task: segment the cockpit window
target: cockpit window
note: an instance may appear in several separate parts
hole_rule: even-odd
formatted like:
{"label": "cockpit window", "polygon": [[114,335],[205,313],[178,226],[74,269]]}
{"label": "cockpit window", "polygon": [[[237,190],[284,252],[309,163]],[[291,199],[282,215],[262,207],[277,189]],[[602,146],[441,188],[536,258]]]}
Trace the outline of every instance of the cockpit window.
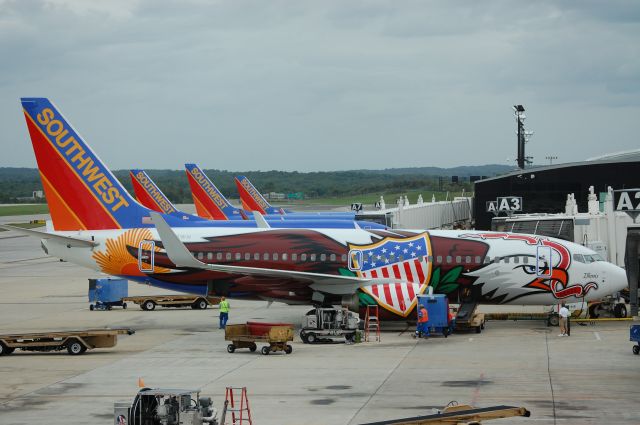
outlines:
{"label": "cockpit window", "polygon": [[573,260],[581,263],[585,263],[586,262],[582,254],[573,253]]}
{"label": "cockpit window", "polygon": [[604,261],[604,260],[599,254],[595,253],[589,255],[585,254],[584,256],[585,260],[586,263],[590,263],[600,261]]}

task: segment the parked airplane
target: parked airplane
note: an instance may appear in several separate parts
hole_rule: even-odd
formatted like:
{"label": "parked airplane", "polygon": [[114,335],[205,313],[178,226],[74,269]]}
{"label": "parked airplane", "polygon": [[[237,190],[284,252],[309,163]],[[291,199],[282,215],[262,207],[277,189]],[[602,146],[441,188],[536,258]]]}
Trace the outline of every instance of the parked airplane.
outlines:
{"label": "parked airplane", "polygon": [[334,218],[339,217],[353,219],[357,219],[356,213],[350,212],[316,212],[306,213],[295,212],[281,208],[273,207],[253,185],[246,176],[237,176],[235,179],[236,186],[240,195],[241,202],[245,210],[254,211],[258,212],[263,215],[268,214],[293,215],[298,216],[306,215],[313,216],[322,216]]}
{"label": "parked airplane", "polygon": [[[246,211],[233,206],[207,176],[204,171],[195,164],[185,164],[185,169],[198,216],[216,220],[235,219],[253,219],[252,211]],[[352,221],[358,217],[351,213],[332,213],[325,215],[318,213],[270,214],[264,214],[260,212],[269,223],[273,220],[318,220],[322,221],[327,220],[347,220]],[[380,224],[362,220],[358,220],[358,225],[363,228],[372,228],[377,229],[386,228],[386,226]]]}
{"label": "parked airplane", "polygon": [[[160,212],[186,220],[210,222],[210,215],[199,216],[194,216],[178,210],[147,174],[144,170],[135,169],[130,171],[130,176],[136,197],[142,205],[154,211]],[[386,227],[377,223],[361,221],[356,224],[351,220],[339,220],[319,218],[317,217],[306,218],[293,223],[289,220],[285,220],[280,216],[276,217],[268,216],[264,220],[260,219],[259,226],[282,228],[316,227],[327,228],[354,228],[357,226],[364,228],[371,228],[382,229]],[[251,218],[246,222],[238,225],[242,227],[253,227],[257,226],[253,213],[249,212]],[[194,196],[198,213],[202,212],[198,207],[199,203]]]}
{"label": "parked airplane", "polygon": [[174,215],[184,219],[190,219],[203,220],[203,218],[195,216],[179,211],[166,196],[144,170],[138,169],[131,169],[130,176],[135,197],[139,203],[151,210],[161,212],[165,214]]}
{"label": "parked airplane", "polygon": [[[52,216],[53,228],[45,232],[2,226],[40,237],[46,254],[109,274],[156,286],[190,293],[224,295],[233,298],[276,300],[291,304],[327,304],[343,302],[353,306],[380,305],[383,310],[382,318],[406,318],[415,309],[417,296],[429,286],[455,300],[461,292],[483,303],[551,305],[561,301],[571,302],[596,300],[625,288],[627,284],[624,270],[601,259],[594,251],[567,241],[533,235],[471,231],[384,230],[299,228],[295,229],[208,227],[137,207],[117,180],[48,100],[40,98],[23,98],[22,105]],[[155,228],[145,227],[145,217],[150,215]]]}

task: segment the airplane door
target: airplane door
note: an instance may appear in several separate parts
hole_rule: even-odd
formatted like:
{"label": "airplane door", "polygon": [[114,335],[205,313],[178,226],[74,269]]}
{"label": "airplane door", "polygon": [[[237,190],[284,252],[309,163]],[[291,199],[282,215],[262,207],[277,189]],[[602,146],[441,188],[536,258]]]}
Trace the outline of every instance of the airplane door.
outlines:
{"label": "airplane door", "polygon": [[552,248],[544,246],[537,246],[536,255],[536,275],[543,277],[551,277],[553,265],[552,260]]}
{"label": "airplane door", "polygon": [[348,258],[348,266],[349,270],[354,271],[356,271],[361,270],[362,264],[363,255],[361,250],[350,250]]}
{"label": "airplane door", "polygon": [[145,273],[153,272],[154,268],[155,241],[143,240],[139,243],[138,254],[138,266],[140,271]]}

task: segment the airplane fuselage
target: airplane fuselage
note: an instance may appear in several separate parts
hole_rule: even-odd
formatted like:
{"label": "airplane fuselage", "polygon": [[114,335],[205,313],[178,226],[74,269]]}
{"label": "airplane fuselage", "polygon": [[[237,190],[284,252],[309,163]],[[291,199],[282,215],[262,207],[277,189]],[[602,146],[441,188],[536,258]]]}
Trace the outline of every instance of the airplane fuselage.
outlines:
{"label": "airplane fuselage", "polygon": [[[625,272],[615,265],[599,260],[596,253],[579,245],[556,239],[514,234],[471,231],[450,231],[331,229],[184,228],[174,228],[175,233],[193,255],[203,263],[368,278],[387,278],[391,283],[364,284],[355,290],[330,290],[323,294],[327,303],[338,303],[355,296],[360,306],[376,303],[392,315],[405,318],[412,312],[418,295],[431,285],[436,293],[446,293],[453,302],[468,298],[491,304],[549,305],[563,301],[574,302],[599,299],[626,286]],[[60,232],[71,236],[94,240],[98,245],[92,249],[68,247],[61,243],[50,240],[42,242],[49,254],[95,270],[168,289],[202,294],[223,295],[233,298],[276,300],[288,303],[310,304],[317,299],[316,289],[303,279],[273,279],[215,271],[176,267],[166,254],[156,228],[140,229]]]}

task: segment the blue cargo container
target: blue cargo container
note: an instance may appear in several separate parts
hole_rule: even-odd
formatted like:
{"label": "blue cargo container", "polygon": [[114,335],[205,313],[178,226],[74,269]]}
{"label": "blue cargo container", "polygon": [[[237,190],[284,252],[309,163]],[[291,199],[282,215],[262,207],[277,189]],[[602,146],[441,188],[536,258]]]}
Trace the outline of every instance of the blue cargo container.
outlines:
{"label": "blue cargo container", "polygon": [[112,278],[101,278],[99,279],[89,279],[89,289],[88,294],[90,305],[90,310],[98,309],[101,310],[111,310],[113,306],[120,306],[126,309],[126,303],[121,300],[128,296],[128,282],[126,279]]}
{"label": "blue cargo container", "polygon": [[428,313],[428,322],[427,324],[431,334],[436,333],[440,333],[446,337],[452,333],[453,328],[452,324],[449,320],[449,304],[447,296],[443,294],[435,294],[431,295],[418,295],[418,306],[425,306]]}

